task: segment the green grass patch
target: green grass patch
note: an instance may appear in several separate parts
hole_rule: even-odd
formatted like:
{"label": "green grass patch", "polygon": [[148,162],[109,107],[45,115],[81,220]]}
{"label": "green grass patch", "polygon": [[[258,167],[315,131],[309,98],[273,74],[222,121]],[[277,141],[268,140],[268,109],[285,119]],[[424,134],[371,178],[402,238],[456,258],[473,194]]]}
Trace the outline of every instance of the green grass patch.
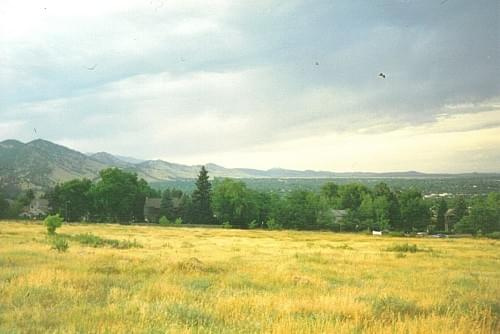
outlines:
{"label": "green grass patch", "polygon": [[203,292],[209,289],[213,284],[211,280],[207,278],[198,278],[185,282],[184,284],[187,289],[197,292]]}
{"label": "green grass patch", "polygon": [[397,317],[406,316],[415,317],[423,313],[423,310],[413,301],[406,300],[396,296],[387,296],[379,298],[378,297],[371,300],[371,307],[372,313],[376,318],[383,317]]}
{"label": "green grass patch", "polygon": [[386,251],[396,252],[405,253],[415,253],[418,251],[422,251],[422,250],[418,248],[416,244],[411,244],[405,243],[403,244],[396,244],[386,248]]}
{"label": "green grass patch", "polygon": [[295,253],[295,259],[299,262],[306,263],[310,263],[326,265],[332,263],[332,259],[326,258],[323,254],[319,252],[314,252],[316,253]]}
{"label": "green grass patch", "polygon": [[129,240],[125,240],[107,239],[94,235],[90,233],[86,233],[84,234],[79,234],[68,236],[70,240],[75,241],[83,245],[96,248],[101,247],[108,246],[112,248],[121,249],[140,248],[144,247],[134,239],[133,241]]}
{"label": "green grass patch", "polygon": [[168,317],[174,321],[191,327],[211,327],[215,325],[215,319],[210,315],[196,307],[178,303],[167,306],[167,311]]}

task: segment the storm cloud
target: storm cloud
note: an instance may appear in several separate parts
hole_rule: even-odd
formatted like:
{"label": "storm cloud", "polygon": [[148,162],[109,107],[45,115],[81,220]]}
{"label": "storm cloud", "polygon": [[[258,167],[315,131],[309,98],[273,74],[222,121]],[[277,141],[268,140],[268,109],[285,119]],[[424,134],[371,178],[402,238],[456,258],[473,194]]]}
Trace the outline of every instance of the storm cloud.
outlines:
{"label": "storm cloud", "polygon": [[[189,163],[217,162],[228,166],[312,168],[343,170],[354,168],[370,170],[421,169],[429,171],[498,171],[500,139],[492,140],[491,131],[500,135],[500,50],[499,5],[497,1],[285,1],[121,1],[116,3],[96,1],[75,4],[62,1],[17,1],[6,1],[0,10],[0,139],[13,138],[28,140],[38,136],[84,151],[105,151],[144,158],[156,158]],[[424,150],[422,132],[440,141],[438,135],[474,136],[475,149],[457,140],[420,160],[394,157],[400,148],[390,143],[399,134],[415,150]],[[384,164],[372,164],[367,156],[374,150],[388,157]],[[480,161],[466,162],[467,156],[479,157]],[[322,151],[343,160],[325,158]],[[438,166],[432,167],[437,156],[443,159]],[[467,120],[467,125],[457,124],[457,120]],[[475,154],[461,154],[472,150]]]}

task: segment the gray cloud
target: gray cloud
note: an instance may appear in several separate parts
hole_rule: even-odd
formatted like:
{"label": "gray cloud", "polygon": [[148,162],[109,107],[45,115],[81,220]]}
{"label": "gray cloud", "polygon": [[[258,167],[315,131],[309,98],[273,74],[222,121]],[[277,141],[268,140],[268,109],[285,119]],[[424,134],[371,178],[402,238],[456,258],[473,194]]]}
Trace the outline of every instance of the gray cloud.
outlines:
{"label": "gray cloud", "polygon": [[[327,2],[287,1],[284,5],[273,2],[214,2],[212,6],[201,6],[196,2],[181,4],[165,1],[153,1],[144,6],[133,2],[128,10],[107,6],[101,16],[64,9],[48,18],[33,10],[33,30],[18,36],[0,32],[0,42],[7,47],[0,49],[0,115],[2,124],[16,124],[15,131],[0,125],[0,137],[15,137],[28,140],[35,126],[45,138],[74,145],[87,150],[108,150],[141,157],[194,155],[198,152],[223,152],[301,137],[333,133],[382,133],[403,127],[435,122],[439,115],[469,113],[498,109],[500,67],[498,5],[496,1],[409,1],[335,1]],[[16,12],[6,9],[0,16],[5,19]],[[378,78],[378,72],[386,73],[386,79]],[[471,108],[453,108],[465,104]]]}

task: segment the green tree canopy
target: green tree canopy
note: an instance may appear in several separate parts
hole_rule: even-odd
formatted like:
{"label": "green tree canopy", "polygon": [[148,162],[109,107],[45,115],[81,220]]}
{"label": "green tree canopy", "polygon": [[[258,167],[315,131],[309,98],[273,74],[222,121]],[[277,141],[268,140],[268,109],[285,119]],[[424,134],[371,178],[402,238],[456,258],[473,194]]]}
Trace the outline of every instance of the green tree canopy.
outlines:
{"label": "green tree canopy", "polygon": [[362,200],[363,194],[370,192],[367,187],[361,184],[355,183],[351,183],[349,184],[341,185],[339,188],[339,203],[340,209],[350,209],[354,210],[358,209],[361,204]]}
{"label": "green tree canopy", "polygon": [[250,224],[250,222],[259,220],[259,213],[258,200],[256,192],[249,190],[243,182],[226,178],[215,183],[213,194],[213,210],[215,214],[217,222],[221,224],[227,222],[234,226],[245,228]]}
{"label": "green tree canopy", "polygon": [[399,200],[401,208],[402,228],[407,231],[418,230],[424,230],[428,225],[430,221],[430,211],[428,205],[424,201],[421,193],[414,189],[409,189],[401,192],[400,195]]}
{"label": "green tree canopy", "polygon": [[469,213],[462,218],[455,226],[455,231],[463,233],[471,233],[475,234],[479,232],[484,233],[490,233],[496,231],[500,231],[500,193],[496,192],[491,192],[486,198],[482,197],[476,198],[472,203]]}
{"label": "green tree canopy", "polygon": [[333,207],[335,207],[338,205],[339,191],[339,186],[333,182],[327,182],[321,187],[320,191],[320,195],[325,199],[326,199],[327,203]]}
{"label": "green tree canopy", "polygon": [[439,198],[436,204],[436,225],[437,229],[441,231],[445,229],[445,216],[448,209],[447,201],[443,198]]}
{"label": "green tree canopy", "polygon": [[92,189],[92,194],[94,202],[94,215],[102,220],[117,221],[143,220],[143,210],[146,196],[157,195],[148,185],[144,180],[138,180],[137,174],[124,171],[117,168],[111,168],[100,171],[101,178]]}
{"label": "green tree canopy", "polygon": [[294,190],[286,196],[282,205],[281,205],[279,214],[277,218],[278,222],[287,228],[300,229],[313,229],[318,228],[318,218],[321,211],[319,196],[312,192],[303,190]]}
{"label": "green tree canopy", "polygon": [[467,213],[467,205],[464,197],[462,196],[460,196],[456,199],[454,209],[455,209],[455,213],[457,221],[461,220]]}
{"label": "green tree canopy", "polygon": [[5,218],[8,216],[9,208],[9,204],[5,198],[4,198],[2,193],[0,191],[0,218]]}
{"label": "green tree canopy", "polygon": [[74,179],[55,186],[53,190],[49,192],[46,196],[49,200],[49,204],[53,212],[61,215],[67,221],[77,221],[86,215],[88,215],[92,209],[92,200],[90,191],[92,186],[91,180],[86,179]]}

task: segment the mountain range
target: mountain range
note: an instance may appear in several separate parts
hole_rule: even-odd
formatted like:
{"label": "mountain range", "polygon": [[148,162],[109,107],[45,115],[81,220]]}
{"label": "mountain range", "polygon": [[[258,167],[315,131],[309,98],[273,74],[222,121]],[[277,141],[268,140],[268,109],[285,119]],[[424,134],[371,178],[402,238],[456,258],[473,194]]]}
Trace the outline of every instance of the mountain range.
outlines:
{"label": "mountain range", "polygon": [[[4,188],[12,187],[25,188],[32,187],[40,189],[45,189],[61,182],[84,177],[94,180],[98,178],[100,170],[111,167],[117,167],[129,171],[137,173],[139,177],[149,182],[155,182],[184,179],[195,179],[202,165],[185,165],[159,160],[143,160],[115,155],[106,152],[90,153],[86,154],[42,139],[39,139],[26,143],[10,139],[0,142],[0,185]],[[431,177],[444,177],[451,174],[426,174],[412,171],[408,172],[384,173],[368,173],[364,172],[342,173],[308,170],[302,171],[277,168],[266,170],[261,170],[245,168],[227,168],[211,163],[205,165],[211,177],[252,178],[298,178],[379,177],[383,178],[398,177],[410,178]]]}

